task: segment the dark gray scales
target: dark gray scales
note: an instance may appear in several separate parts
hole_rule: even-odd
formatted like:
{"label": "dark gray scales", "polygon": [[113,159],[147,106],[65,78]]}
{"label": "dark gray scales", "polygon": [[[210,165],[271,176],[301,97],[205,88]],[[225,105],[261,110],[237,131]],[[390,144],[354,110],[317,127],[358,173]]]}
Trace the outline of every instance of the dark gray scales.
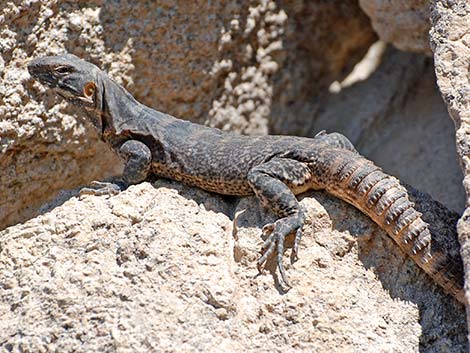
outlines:
{"label": "dark gray scales", "polygon": [[295,196],[310,189],[322,189],[352,204],[370,217],[389,234],[404,251],[440,285],[459,300],[463,302],[463,268],[461,263],[453,258],[438,244],[431,242],[430,231],[397,179],[386,174],[371,162],[359,155],[349,140],[341,134],[321,132],[311,139],[291,136],[243,136],[191,123],[151,109],[139,103],[123,88],[110,79],[106,74],[94,65],[71,55],[37,58],[29,64],[28,69],[32,77],[56,90],[58,94],[82,108],[104,141],[108,143],[125,162],[121,185],[96,183],[97,190],[85,189],[84,192],[102,194],[119,191],[128,185],[138,183],[153,175],[169,178],[221,194],[242,196],[256,194],[262,203],[279,217],[274,223],[266,225],[264,229],[268,236],[263,247],[263,253],[257,264],[261,268],[271,254],[276,253],[279,271],[284,282],[288,284],[282,261],[285,236],[295,233],[294,255],[296,254],[305,217]]}

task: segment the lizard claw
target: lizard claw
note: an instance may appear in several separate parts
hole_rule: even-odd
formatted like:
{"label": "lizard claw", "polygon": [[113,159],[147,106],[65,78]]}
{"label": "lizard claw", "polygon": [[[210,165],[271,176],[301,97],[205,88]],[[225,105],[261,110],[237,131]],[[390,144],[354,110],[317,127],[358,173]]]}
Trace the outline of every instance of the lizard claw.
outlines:
{"label": "lizard claw", "polygon": [[[258,271],[261,273],[264,265],[269,257],[276,251],[276,260],[282,282],[284,282],[287,287],[292,287],[287,277],[283,262],[284,245],[285,237],[291,232],[287,233],[281,229],[283,228],[276,225],[277,222],[273,224],[268,224],[264,226],[262,231],[264,235],[269,234],[262,246],[262,256],[258,259],[257,264]],[[297,259],[298,247],[301,237],[301,228],[297,229],[292,254],[294,259]]]}
{"label": "lizard claw", "polygon": [[112,196],[118,194],[122,189],[122,187],[116,183],[110,182],[93,181],[86,187],[82,188],[79,192],[79,198],[84,197],[82,196],[87,195],[104,196],[102,195]]}
{"label": "lizard claw", "polygon": [[292,251],[292,257],[293,261],[299,260],[298,259],[298,248],[302,237],[302,233],[301,229],[297,229],[294,241],[294,243]]}
{"label": "lizard claw", "polygon": [[262,234],[265,235],[271,234],[274,230],[274,224],[272,223],[270,223],[263,226],[262,230]]}

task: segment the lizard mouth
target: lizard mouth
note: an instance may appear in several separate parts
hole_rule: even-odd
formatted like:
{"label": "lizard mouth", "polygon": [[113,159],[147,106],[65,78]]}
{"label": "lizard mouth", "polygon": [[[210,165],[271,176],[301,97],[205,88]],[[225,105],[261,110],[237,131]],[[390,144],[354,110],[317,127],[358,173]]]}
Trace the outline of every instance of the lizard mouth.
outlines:
{"label": "lizard mouth", "polygon": [[33,71],[31,70],[30,69],[30,73],[32,77],[40,82],[40,83],[45,84],[50,87],[53,88],[57,87],[57,81],[50,75],[46,73],[31,72]]}
{"label": "lizard mouth", "polygon": [[74,104],[76,104],[82,106],[87,109],[94,108],[94,103],[93,98],[80,95],[75,94],[77,93],[72,92],[67,89],[64,89],[59,86],[55,86],[57,87],[54,87],[54,91],[61,97],[66,100]]}
{"label": "lizard mouth", "polygon": [[66,90],[64,90],[58,87],[55,87],[55,90],[58,95],[67,100],[69,100],[73,98],[75,98],[75,96],[68,91]]}
{"label": "lizard mouth", "polygon": [[44,71],[40,65],[35,64],[34,60],[33,62],[29,64],[27,68],[29,73],[31,77],[43,84],[45,84],[49,86],[50,87],[56,87],[57,85],[57,79],[47,71]]}
{"label": "lizard mouth", "polygon": [[57,94],[66,99],[71,99],[79,96],[80,92],[77,91],[73,85],[69,84],[66,79],[59,78],[49,72],[42,71],[34,65],[28,66],[28,70],[31,76],[35,79],[41,83],[46,85],[53,89]]}

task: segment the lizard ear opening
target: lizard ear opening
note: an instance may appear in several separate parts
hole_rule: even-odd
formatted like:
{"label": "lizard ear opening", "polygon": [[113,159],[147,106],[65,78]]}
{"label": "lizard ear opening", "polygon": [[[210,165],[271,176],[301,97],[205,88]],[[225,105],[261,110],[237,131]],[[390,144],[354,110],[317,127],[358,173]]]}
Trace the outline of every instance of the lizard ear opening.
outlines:
{"label": "lizard ear opening", "polygon": [[94,82],[87,82],[84,87],[83,89],[83,93],[86,98],[91,98],[93,97],[96,90],[96,86]]}

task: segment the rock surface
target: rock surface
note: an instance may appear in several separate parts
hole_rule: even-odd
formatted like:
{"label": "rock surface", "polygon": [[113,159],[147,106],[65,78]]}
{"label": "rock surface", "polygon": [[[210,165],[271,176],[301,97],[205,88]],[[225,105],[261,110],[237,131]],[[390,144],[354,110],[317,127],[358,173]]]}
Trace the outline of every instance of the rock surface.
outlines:
{"label": "rock surface", "polygon": [[465,205],[465,192],[462,186],[462,172],[458,164],[454,139],[454,127],[436,84],[436,78],[431,59],[419,54],[407,53],[377,43],[371,50],[371,58],[366,58],[368,70],[372,67],[377,66],[367,78],[358,80],[351,76],[361,76],[360,72],[353,73],[349,77],[333,86],[320,102],[308,102],[294,115],[298,124],[304,124],[300,134],[310,136],[321,130],[338,131],[346,135],[361,153],[372,160],[389,173],[427,193],[457,212],[462,212]]}
{"label": "rock surface", "polygon": [[[310,193],[301,198],[301,203],[308,213],[299,261],[288,267],[288,275],[295,287],[284,293],[271,269],[258,276],[255,264],[261,244],[260,229],[271,217],[260,209],[254,198],[242,199],[235,210],[245,210],[237,220],[238,232],[236,238],[232,234],[232,215],[235,205],[221,197],[165,181],[157,181],[155,185],[143,182],[112,198],[87,196],[82,201],[72,197],[62,205],[24,224],[8,228],[0,233],[0,346],[4,352],[145,352],[150,351],[183,352],[269,352],[331,351],[336,352],[466,352],[464,308],[434,285],[397,247],[394,243],[367,218],[351,207],[320,192]],[[288,263],[288,250],[283,261]]]}
{"label": "rock surface", "polygon": [[[426,192],[455,211],[462,212],[465,206],[465,192],[462,186],[463,175],[459,167],[455,149],[454,128],[438,88],[432,59],[423,54],[407,53],[385,46],[378,41],[354,68],[345,71],[343,79],[338,79],[325,89],[304,99],[307,88],[302,91],[292,91],[292,104],[282,104],[282,97],[289,95],[285,93],[273,101],[271,131],[277,133],[313,136],[320,130],[338,131],[349,137],[361,153],[392,174]],[[393,43],[397,48],[430,54],[428,31],[430,27],[428,1],[372,1],[362,0],[360,5],[371,18],[373,25],[381,39]]]}
{"label": "rock surface", "polygon": [[429,44],[430,17],[429,0],[359,0],[360,6],[371,19],[374,29],[382,40],[388,43],[391,43],[400,50],[424,53],[428,55],[432,54]]}
{"label": "rock surface", "polygon": [[[457,151],[464,176],[463,184],[467,195],[467,206],[459,222],[458,229],[460,242],[462,247],[461,251],[466,271],[466,296],[470,304],[470,208],[468,207],[470,198],[470,145],[469,141],[470,129],[470,69],[469,65],[470,53],[470,6],[469,2],[449,1],[432,1],[432,24],[431,37],[438,85],[447,104],[450,115],[456,127],[456,139]],[[469,325],[470,323],[470,307],[466,306]]]}
{"label": "rock surface", "polygon": [[[355,66],[376,38],[368,19],[355,0],[321,2],[256,0],[248,2],[126,1],[16,0],[0,2],[0,227],[26,220],[47,209],[48,213],[0,233],[0,341],[3,351],[130,352],[155,350],[180,351],[208,351],[461,352],[467,349],[462,307],[440,291],[372,222],[345,204],[320,193],[310,193],[301,200],[309,212],[300,258],[287,272],[295,287],[285,294],[270,271],[257,277],[255,263],[261,242],[260,228],[269,218],[252,199],[243,199],[236,210],[248,209],[239,219],[238,241],[232,235],[233,202],[172,183],[140,184],[111,199],[88,197],[81,201],[73,198],[51,211],[52,205],[38,207],[62,190],[117,173],[122,166],[77,112],[27,76],[25,66],[31,57],[69,51],[97,64],[147,105],[183,118],[234,131],[259,135],[269,132],[313,135],[321,128],[346,133],[364,153],[388,171],[426,191],[456,211],[464,208],[458,166],[448,159],[455,153],[451,126],[435,85],[431,62],[423,56],[390,49],[378,50],[365,73],[354,78]],[[460,123],[459,156],[466,156],[465,84],[465,62],[454,55],[468,44],[468,34],[459,33],[465,10],[454,8],[453,2],[434,2],[435,40],[438,82],[455,121]],[[366,9],[371,2],[362,0],[360,5],[368,12],[378,33],[385,38],[383,24],[393,30],[392,18],[409,24],[402,48],[424,51],[421,21],[411,27],[410,17],[422,18],[421,6],[414,10],[400,0],[392,17]],[[64,193],[53,205],[66,201],[74,193]],[[452,232],[454,223],[440,226]]]}
{"label": "rock surface", "polygon": [[[419,56],[401,55],[389,50],[375,73],[332,94],[326,88],[334,81],[342,81],[375,38],[369,23],[355,1],[335,1],[319,3],[304,1],[287,1],[280,7],[269,1],[255,1],[247,5],[237,5],[232,2],[216,2],[201,10],[188,3],[161,2],[157,4],[95,1],[84,3],[51,0],[45,1],[4,1],[0,6],[0,72],[0,177],[0,228],[33,217],[42,203],[52,198],[60,190],[114,174],[121,168],[120,163],[98,139],[81,114],[28,78],[25,66],[30,57],[70,51],[100,65],[144,103],[174,115],[225,129],[256,134],[267,132],[313,136],[321,129],[343,132],[369,157],[389,172],[429,193],[452,209],[463,210],[464,198],[460,183],[461,173],[453,157],[452,128],[435,89],[429,63]],[[426,140],[436,141],[432,150],[425,145]],[[407,136],[387,131],[401,131],[406,126]],[[387,148],[375,148],[386,139]],[[216,14],[199,19],[198,13]],[[414,96],[415,105],[410,104],[409,96]]]}
{"label": "rock surface", "polygon": [[344,1],[340,0],[326,1],[286,1],[290,5],[286,9],[288,19],[285,39],[282,44],[285,49],[283,53],[283,66],[274,77],[273,94],[269,124],[270,133],[299,135],[305,133],[305,127],[310,125],[310,117],[307,111],[311,109],[315,110],[331,83],[336,80],[342,80],[362,58],[377,38],[371,27],[369,20],[359,8],[357,1]]}
{"label": "rock surface", "polygon": [[101,66],[145,104],[179,117],[234,131],[255,134],[267,134],[274,96],[283,89],[292,93],[280,103],[289,105],[295,100],[308,100],[333,80],[340,79],[343,72],[358,60],[375,38],[367,17],[360,10],[356,1],[333,1],[316,4],[306,1],[287,1],[280,5],[271,0],[199,2],[165,0],[156,2],[140,1],[5,0],[0,2],[0,184],[0,228],[32,217],[41,203],[51,199],[60,189],[72,187],[116,173],[120,166],[114,155],[102,145],[81,116],[27,77],[26,66],[28,60],[37,56],[71,52]]}

